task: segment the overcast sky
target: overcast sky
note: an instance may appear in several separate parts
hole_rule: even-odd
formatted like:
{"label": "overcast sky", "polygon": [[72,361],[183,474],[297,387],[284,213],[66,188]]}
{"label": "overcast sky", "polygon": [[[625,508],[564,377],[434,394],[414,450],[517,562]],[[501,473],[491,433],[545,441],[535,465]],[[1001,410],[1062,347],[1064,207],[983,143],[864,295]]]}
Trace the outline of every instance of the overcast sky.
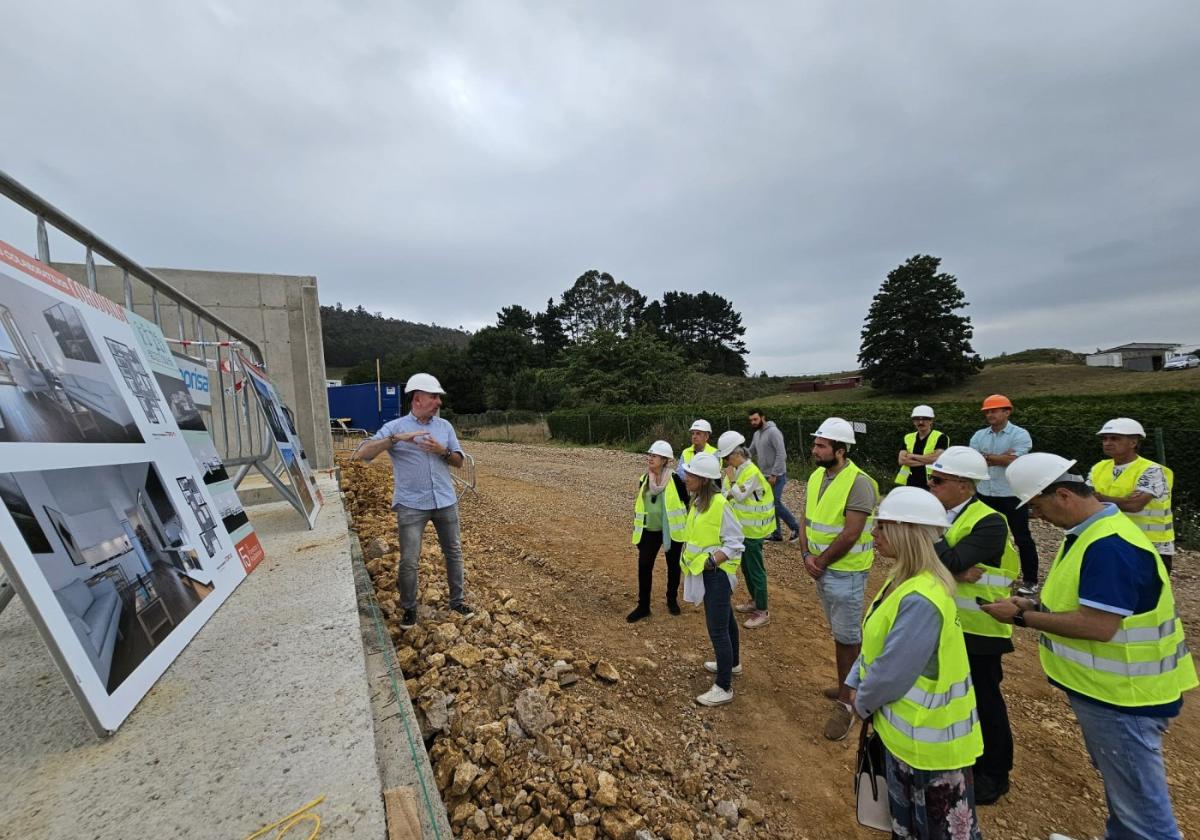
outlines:
{"label": "overcast sky", "polygon": [[[589,268],[605,270],[654,299],[670,289],[722,293],[744,314],[751,370],[780,374],[853,368],[864,314],[885,273],[915,253],[937,254],[968,295],[977,351],[986,356],[1040,345],[1086,350],[1132,341],[1200,341],[1200,3],[965,3],[445,2],[41,2],[7,4],[0,53],[1,168],[146,265],[317,275],[321,299],[423,322],[479,328],[510,302],[537,310]],[[23,214],[0,206],[0,238],[33,251],[33,226]],[[54,259],[81,257],[55,241]]]}

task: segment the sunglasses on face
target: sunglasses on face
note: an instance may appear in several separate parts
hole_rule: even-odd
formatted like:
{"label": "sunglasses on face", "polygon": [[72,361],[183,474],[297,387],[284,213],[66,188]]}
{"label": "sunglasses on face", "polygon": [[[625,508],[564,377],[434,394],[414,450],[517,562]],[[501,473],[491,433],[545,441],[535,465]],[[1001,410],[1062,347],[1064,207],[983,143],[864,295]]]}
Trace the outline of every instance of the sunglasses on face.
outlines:
{"label": "sunglasses on face", "polygon": [[931,485],[939,486],[943,484],[949,483],[958,479],[939,476],[931,476],[928,480]]}

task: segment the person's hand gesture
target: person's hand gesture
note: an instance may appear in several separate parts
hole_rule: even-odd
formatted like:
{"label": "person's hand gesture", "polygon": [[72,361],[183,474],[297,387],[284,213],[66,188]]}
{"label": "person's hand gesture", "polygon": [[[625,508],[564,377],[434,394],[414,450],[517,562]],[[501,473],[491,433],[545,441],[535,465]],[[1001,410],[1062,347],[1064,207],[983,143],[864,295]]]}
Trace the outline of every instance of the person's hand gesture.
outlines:
{"label": "person's hand gesture", "polygon": [[415,431],[411,432],[396,433],[388,436],[393,445],[400,442],[413,441],[423,436],[428,436],[429,433],[424,431]]}

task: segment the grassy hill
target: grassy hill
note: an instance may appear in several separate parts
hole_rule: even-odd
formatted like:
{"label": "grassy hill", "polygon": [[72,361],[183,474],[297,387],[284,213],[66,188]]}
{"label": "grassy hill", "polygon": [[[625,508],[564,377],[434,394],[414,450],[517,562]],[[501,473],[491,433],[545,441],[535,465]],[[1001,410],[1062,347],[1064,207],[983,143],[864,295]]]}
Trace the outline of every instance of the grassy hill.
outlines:
{"label": "grassy hill", "polygon": [[1022,397],[1121,394],[1184,391],[1200,392],[1200,368],[1179,371],[1137,372],[1114,368],[1089,367],[1084,365],[1046,363],[1028,364],[1006,363],[988,364],[981,373],[958,386],[933,393],[909,396],[880,393],[869,387],[856,389],[806,393],[790,393],[767,396],[755,401],[768,405],[783,406],[856,402],[877,399],[893,401],[908,399],[917,402],[931,402],[981,399],[988,394],[1003,393],[1016,401]]}

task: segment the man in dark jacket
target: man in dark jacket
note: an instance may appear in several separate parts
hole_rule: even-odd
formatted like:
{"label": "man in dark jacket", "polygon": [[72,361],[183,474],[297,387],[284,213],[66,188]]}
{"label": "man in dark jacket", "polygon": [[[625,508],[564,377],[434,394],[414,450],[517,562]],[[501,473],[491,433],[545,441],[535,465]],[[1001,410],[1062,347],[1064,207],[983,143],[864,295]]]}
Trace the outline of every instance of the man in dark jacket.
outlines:
{"label": "man in dark jacket", "polygon": [[794,516],[783,503],[783,492],[787,482],[787,468],[784,436],[773,421],[767,420],[762,410],[755,408],[749,414],[749,422],[754,432],[749,449],[753,460],[763,473],[773,488],[776,518],[776,529],[773,535],[767,538],[772,541],[782,541],[780,523],[786,523],[792,532],[788,539],[789,543],[799,541],[800,533],[798,523]]}

